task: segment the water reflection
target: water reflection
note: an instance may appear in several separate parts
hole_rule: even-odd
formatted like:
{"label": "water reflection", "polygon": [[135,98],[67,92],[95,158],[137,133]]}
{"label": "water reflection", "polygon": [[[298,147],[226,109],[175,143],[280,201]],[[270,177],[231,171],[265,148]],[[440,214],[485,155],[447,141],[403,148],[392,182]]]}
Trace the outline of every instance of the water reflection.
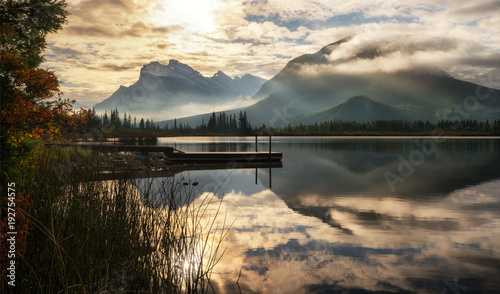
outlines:
{"label": "water reflection", "polygon": [[[295,139],[276,139],[272,149],[283,152],[283,168],[272,170],[272,189],[269,189],[268,169],[259,169],[257,185],[254,180],[255,169],[241,170],[193,171],[186,175],[200,183],[196,189],[200,195],[209,191],[224,199],[222,211],[228,211],[227,219],[236,219],[224,244],[228,249],[211,277],[216,291],[224,293],[238,293],[240,287],[243,293],[358,293],[381,292],[458,293],[492,293],[498,291],[497,280],[500,270],[500,140],[490,139],[447,139],[428,148],[422,147],[422,139]],[[396,183],[392,189],[385,176],[388,172],[405,179]],[[413,165],[413,171],[407,173],[400,167],[404,159]],[[242,142],[230,142],[238,148],[241,143],[251,149],[250,139]],[[417,160],[416,150],[425,155],[422,160]]]}

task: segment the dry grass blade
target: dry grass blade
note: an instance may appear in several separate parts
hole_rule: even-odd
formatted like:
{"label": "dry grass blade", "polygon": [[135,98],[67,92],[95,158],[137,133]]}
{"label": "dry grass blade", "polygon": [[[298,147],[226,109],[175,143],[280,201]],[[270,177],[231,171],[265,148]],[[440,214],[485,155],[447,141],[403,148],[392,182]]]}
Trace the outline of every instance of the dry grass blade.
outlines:
{"label": "dry grass blade", "polygon": [[[25,193],[29,193],[33,202],[26,212],[31,230],[27,238],[27,247],[22,256],[17,274],[23,277],[22,284],[13,291],[19,293],[100,293],[104,292],[123,293],[127,292],[146,293],[209,293],[211,272],[223,253],[220,249],[222,239],[227,235],[226,216],[221,211],[221,200],[216,199],[213,193],[208,193],[200,199],[192,186],[186,187],[170,178],[154,179],[135,179],[133,173],[114,181],[100,181],[103,158],[86,151],[54,148],[50,150],[40,148],[34,157],[26,160],[18,169],[10,175]],[[210,215],[208,208],[218,204],[216,215]],[[222,224],[215,220],[223,216]]]}

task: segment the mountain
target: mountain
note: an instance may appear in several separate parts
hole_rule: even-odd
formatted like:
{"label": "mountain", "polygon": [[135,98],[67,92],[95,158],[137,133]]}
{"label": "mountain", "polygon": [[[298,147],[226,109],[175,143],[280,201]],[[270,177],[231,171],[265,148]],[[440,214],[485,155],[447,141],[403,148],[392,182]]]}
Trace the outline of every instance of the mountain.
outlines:
{"label": "mountain", "polygon": [[[363,68],[354,70],[346,67],[354,60],[368,63],[378,56],[380,48],[367,48],[347,59],[333,59],[330,55],[351,39],[347,38],[326,46],[316,53],[303,55],[290,61],[281,72],[264,84],[255,96],[264,99],[246,109],[250,122],[266,123],[278,126],[297,121],[297,117],[337,106],[354,96],[366,96],[377,102],[389,105],[400,111],[387,116],[384,119],[400,119],[401,115],[410,120],[420,119],[434,121],[451,117],[461,110],[468,113],[459,113],[462,117],[482,120],[500,118],[500,91],[479,86],[475,84],[455,79],[437,67],[423,65],[399,70],[394,72],[372,71]],[[464,106],[468,97],[476,97],[478,89],[483,93],[490,93],[488,99],[476,99],[477,107],[465,111]],[[353,120],[354,117],[342,119]]]}
{"label": "mountain", "polygon": [[[350,38],[345,38],[324,47],[316,53],[302,55],[292,60],[274,77],[263,85],[253,98],[260,100],[255,104],[244,108],[225,111],[229,113],[240,111],[246,111],[249,120],[253,126],[264,124],[276,127],[299,124],[301,117],[309,116],[308,122],[318,122],[330,116],[345,120],[364,119],[367,104],[360,100],[347,101],[353,97],[360,96],[368,97],[376,107],[370,115],[375,118],[391,119],[426,120],[433,122],[442,119],[463,119],[492,120],[500,118],[500,91],[456,79],[436,66],[420,64],[407,67],[396,68],[394,64],[380,64],[384,57],[390,57],[391,52],[387,53],[381,44],[356,49],[352,54],[342,54],[349,46]],[[201,115],[194,117],[184,118],[176,121],[194,126],[201,122],[201,118],[207,119],[208,115]],[[318,112],[322,115],[311,115]]]}
{"label": "mountain", "polygon": [[179,114],[179,110],[190,106],[199,108],[204,105],[214,106],[220,104],[242,100],[255,94],[266,80],[247,74],[241,77],[231,78],[221,71],[218,72],[211,77],[205,77],[200,73],[189,66],[176,60],[170,60],[167,66],[155,61],[142,67],[138,81],[129,87],[122,86],[107,99],[95,105],[96,110],[111,110],[116,108],[121,112],[139,112],[151,114],[163,113],[173,118]]}
{"label": "mountain", "polygon": [[317,122],[334,121],[345,121],[368,122],[378,120],[384,120],[388,118],[399,120],[408,120],[408,117],[401,111],[388,105],[383,104],[364,96],[355,96],[345,102],[331,108],[318,112],[309,114],[292,120],[293,125],[301,124],[305,125],[309,124],[313,124]]}

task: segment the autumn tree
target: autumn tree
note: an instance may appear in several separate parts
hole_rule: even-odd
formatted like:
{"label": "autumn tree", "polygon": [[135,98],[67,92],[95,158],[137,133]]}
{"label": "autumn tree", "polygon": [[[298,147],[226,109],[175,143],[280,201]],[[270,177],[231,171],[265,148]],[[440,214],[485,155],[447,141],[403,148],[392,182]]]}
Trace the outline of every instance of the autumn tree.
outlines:
{"label": "autumn tree", "polygon": [[42,54],[47,45],[46,38],[47,34],[53,33],[62,28],[68,14],[65,9],[66,5],[65,1],[43,0],[36,1],[24,0],[0,0],[0,53],[1,57],[0,66],[0,99],[1,113],[0,117],[1,127],[0,133],[3,152],[6,144],[12,141],[21,141],[27,138],[35,138],[44,133],[58,135],[61,127],[79,121],[83,112],[75,113],[72,108],[72,100],[62,98],[58,80],[54,72],[40,67],[44,59]]}

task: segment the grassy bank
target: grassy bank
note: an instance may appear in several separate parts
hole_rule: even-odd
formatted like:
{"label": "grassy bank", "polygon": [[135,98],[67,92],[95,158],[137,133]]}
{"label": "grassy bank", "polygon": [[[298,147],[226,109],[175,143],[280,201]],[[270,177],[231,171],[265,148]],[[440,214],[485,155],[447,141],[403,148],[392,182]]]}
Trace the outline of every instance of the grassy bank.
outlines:
{"label": "grassy bank", "polygon": [[[36,147],[27,157],[17,159],[18,163],[3,174],[2,190],[6,189],[6,183],[15,183],[16,199],[16,287],[9,286],[5,264],[9,262],[8,256],[2,255],[2,293],[162,293],[205,293],[211,291],[210,276],[213,267],[222,253],[219,246],[227,231],[227,227],[222,228],[214,226],[216,215],[209,223],[199,221],[206,218],[206,206],[220,200],[208,197],[202,201],[193,202],[196,192],[192,186],[185,186],[168,179],[151,179],[136,181],[132,173],[119,180],[109,181],[100,180],[103,158],[86,150]],[[2,214],[2,238],[6,238],[8,219]],[[6,208],[7,199],[2,196],[2,212]]]}

